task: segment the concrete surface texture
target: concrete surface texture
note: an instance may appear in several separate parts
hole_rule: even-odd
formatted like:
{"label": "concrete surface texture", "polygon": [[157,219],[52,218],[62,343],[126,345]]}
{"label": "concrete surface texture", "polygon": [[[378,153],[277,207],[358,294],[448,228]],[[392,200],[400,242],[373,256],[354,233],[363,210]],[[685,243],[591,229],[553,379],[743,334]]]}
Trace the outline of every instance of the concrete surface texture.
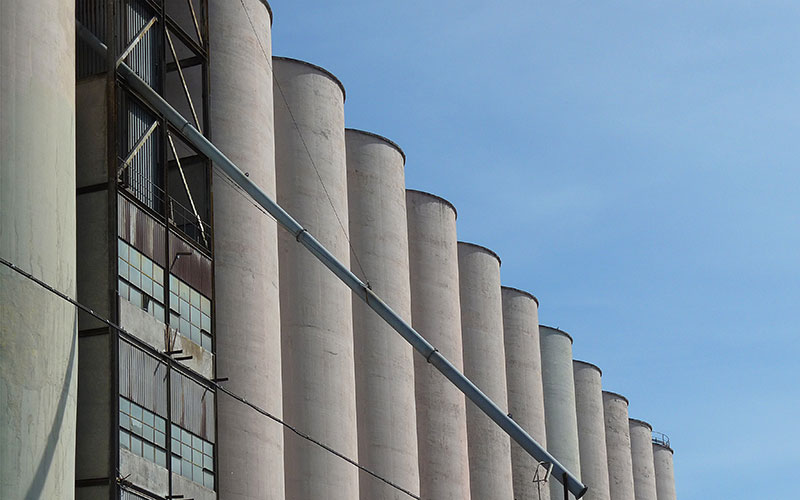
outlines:
{"label": "concrete surface texture", "polygon": [[601,378],[602,372],[596,365],[577,360],[572,362],[575,384],[576,401],[582,481],[590,488],[584,499],[589,500],[611,500],[610,495],[605,432]]}
{"label": "concrete surface texture", "polygon": [[[73,0],[4,0],[0,5],[0,148],[0,256],[70,296],[76,297],[75,104],[75,21]],[[73,306],[6,267],[0,266],[0,439],[0,491],[4,498],[74,498],[77,371],[77,312]]]}
{"label": "concrete surface texture", "polygon": [[[345,285],[297,242],[294,236],[282,230],[279,234],[280,308],[285,420],[302,432],[309,434],[354,460],[358,459],[351,294]],[[344,93],[340,83],[327,71],[305,62],[273,57],[275,112],[275,138],[277,193],[278,202],[342,262],[349,266],[347,185],[344,127]],[[285,485],[287,498],[308,500],[322,498],[351,500],[358,497],[358,470],[343,460],[287,431],[285,435]]]}
{"label": "concrete surface texture", "polygon": [[[359,458],[361,464],[414,493],[419,491],[413,352],[413,348],[361,300],[353,300],[353,330],[355,349],[355,363]],[[411,322],[411,301],[403,153],[394,143],[374,134],[348,129],[346,133],[349,223],[352,248],[351,267],[387,303],[407,321]],[[363,472],[359,478],[361,500],[407,498],[404,494]]]}
{"label": "concrete surface texture", "polygon": [[[538,312],[538,304],[534,296],[526,292],[508,287],[502,287],[501,291],[502,295],[504,338],[508,395],[508,409],[514,420],[524,429],[543,447],[547,449],[539,335]],[[511,441],[511,450],[514,498],[518,500],[549,500],[549,488],[546,483],[534,483],[533,478],[538,466],[537,461],[533,458],[516,443]]]}
{"label": "concrete surface texture", "polygon": [[654,459],[652,443],[652,427],[648,423],[635,419],[629,419],[629,428],[631,444],[632,468],[633,472],[635,496],[636,500],[657,500],[657,494],[656,477],[654,467]]}
{"label": "concrete surface texture", "polygon": [[613,500],[635,500],[630,434],[628,420],[628,400],[624,397],[613,392],[603,391],[603,400],[606,440],[606,448],[608,460],[609,480],[610,493]]}
{"label": "concrete surface texture", "polygon": [[[572,338],[566,333],[553,327],[539,326],[542,363],[542,374],[548,451],[565,467],[580,479],[581,475],[574,381],[572,363]],[[558,481],[550,480],[551,499],[562,499],[564,488]]]}
{"label": "concrete surface texture", "polygon": [[[452,204],[436,196],[418,191],[408,190],[406,195],[407,207],[413,327],[430,342],[459,370],[463,369],[456,224],[456,213]],[[470,495],[465,398],[462,393],[440,374],[419,355],[414,355],[420,483],[420,497],[447,500],[468,500]]]}
{"label": "concrete surface texture", "polygon": [[[266,216],[215,168],[213,175],[215,245],[215,312],[217,371],[220,377],[229,377],[225,386],[278,417],[282,415],[282,388],[277,226],[273,219]],[[270,196],[276,196],[272,69],[262,50],[271,55],[270,14],[261,0],[246,0],[244,4],[222,0],[210,0],[208,5],[210,57],[211,125],[215,144]],[[283,428],[267,423],[262,416],[231,398],[220,397],[217,404],[219,465],[218,486],[220,498],[239,499],[284,499]],[[248,13],[258,30],[253,31],[247,18]]]}
{"label": "concrete surface texture", "polygon": [[676,492],[673,459],[673,450],[665,446],[657,444],[653,444],[654,466],[656,479],[657,497],[658,500],[676,500]]}
{"label": "concrete surface texture", "polygon": [[[500,270],[500,261],[496,254],[490,250],[470,243],[458,242],[458,257],[464,374],[501,408],[508,412],[505,350],[504,346]],[[467,423],[471,498],[514,499],[513,488],[510,443],[510,437],[490,419],[474,404],[468,404],[466,409]]]}

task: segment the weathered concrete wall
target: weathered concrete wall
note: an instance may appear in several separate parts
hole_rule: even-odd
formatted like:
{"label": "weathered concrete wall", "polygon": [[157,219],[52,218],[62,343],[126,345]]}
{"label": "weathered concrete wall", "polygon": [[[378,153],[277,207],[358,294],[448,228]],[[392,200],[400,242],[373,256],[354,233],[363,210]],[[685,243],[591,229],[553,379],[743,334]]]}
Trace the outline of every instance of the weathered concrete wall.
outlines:
{"label": "weathered concrete wall", "polygon": [[[277,228],[275,221],[261,212],[216,169],[213,174],[215,250],[215,332],[218,375],[229,379],[225,386],[278,417],[283,414]],[[261,0],[246,0],[243,7],[239,1],[211,0],[209,4],[210,82],[211,127],[215,145],[249,175],[250,179],[272,197],[276,195],[272,70],[268,59],[271,55],[271,20],[269,11]],[[230,397],[220,397],[217,402],[219,466],[218,485],[221,498],[244,500],[284,498],[283,429]],[[257,30],[251,29],[248,13]]]}
{"label": "weathered concrete wall", "polygon": [[629,419],[629,428],[631,444],[632,468],[633,472],[635,496],[636,500],[657,500],[657,495],[656,476],[654,468],[654,460],[652,442],[652,427],[646,422],[635,419]]}
{"label": "weathered concrete wall", "polygon": [[[459,369],[463,368],[456,226],[456,212],[452,204],[436,196],[418,191],[407,190],[407,202],[411,283],[412,325]],[[420,480],[420,494],[422,498],[449,500],[469,500],[470,494],[465,399],[461,393],[419,355],[414,355]]]}
{"label": "weathered concrete wall", "polygon": [[[351,291],[298,243],[293,235],[280,230],[279,239],[281,329],[285,419],[301,431],[311,435],[351,458],[358,459]],[[349,266],[347,191],[344,128],[344,92],[338,80],[325,70],[304,62],[273,57],[274,76],[276,165],[278,202],[342,262]],[[321,498],[351,500],[358,497],[358,470],[341,459],[287,431],[285,438],[286,498],[311,500]]]}
{"label": "weathered concrete wall", "polygon": [[[509,287],[502,287],[503,320],[509,412],[517,423],[522,427],[543,447],[547,448],[542,380],[537,299],[529,293]],[[511,441],[514,498],[518,500],[549,500],[549,487],[544,483],[533,483],[533,476],[538,466],[537,461],[533,458],[516,443]]]}
{"label": "weathered concrete wall", "polygon": [[676,490],[674,473],[673,452],[671,448],[657,444],[653,444],[654,465],[656,478],[657,496],[657,500],[676,500]]}
{"label": "weathered concrete wall", "polygon": [[[4,0],[0,5],[0,176],[0,255],[70,296],[76,297],[75,112],[75,17],[73,0]],[[0,266],[0,451],[0,490],[5,498],[74,498],[77,376],[78,367],[77,315],[74,307],[6,267]]]}
{"label": "weathered concrete wall", "polygon": [[[413,352],[412,347],[365,304],[360,300],[353,300],[353,316],[359,456],[361,464],[414,493],[419,491]],[[349,221],[352,250],[351,262],[359,261],[354,271],[371,284],[374,291],[407,321],[411,321],[411,304],[403,153],[393,142],[370,133],[349,129],[346,133]],[[365,473],[361,473],[359,479],[361,500],[404,498],[404,494]]]}
{"label": "weathered concrete wall", "polygon": [[624,396],[611,392],[603,391],[603,398],[607,456],[608,460],[609,480],[610,493],[613,500],[635,500],[632,464],[630,435],[628,421],[628,401]]}
{"label": "weathered concrete wall", "polygon": [[602,372],[598,367],[592,364],[577,360],[573,362],[579,442],[582,481],[590,488],[584,499],[589,500],[611,500],[610,494],[605,433],[601,376]]}
{"label": "weathered concrete wall", "polygon": [[[561,464],[580,479],[581,475],[574,382],[572,364],[572,339],[566,332],[542,325],[539,329],[542,364],[542,374],[548,450]],[[560,482],[550,480],[551,499],[562,498],[564,489]]]}
{"label": "weathered concrete wall", "polygon": [[[470,243],[458,242],[458,257],[464,372],[466,376],[500,407],[508,412],[505,350],[503,338],[503,326],[500,269],[500,259],[493,251]],[[504,432],[476,406],[470,403],[466,406],[471,498],[514,499],[513,488],[510,443],[510,437]]]}

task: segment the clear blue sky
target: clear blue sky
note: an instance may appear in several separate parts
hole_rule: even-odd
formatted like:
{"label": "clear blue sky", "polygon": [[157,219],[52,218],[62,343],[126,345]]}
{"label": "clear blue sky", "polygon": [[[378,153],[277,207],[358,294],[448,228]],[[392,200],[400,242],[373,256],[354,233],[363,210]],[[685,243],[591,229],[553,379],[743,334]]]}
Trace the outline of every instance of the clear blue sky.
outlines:
{"label": "clear blue sky", "polygon": [[336,74],[347,88],[346,118],[348,126],[380,133],[398,142],[407,154],[407,186],[439,194],[457,205],[459,238],[492,247],[503,259],[503,283],[531,291],[539,297],[541,321],[573,333],[575,357],[598,364],[604,371],[604,387],[630,397],[630,416],[648,421],[673,439],[679,500],[793,498],[800,468],[800,183],[800,3],[793,1],[652,1],[576,2],[354,1],[272,0],[274,53],[315,62]]}

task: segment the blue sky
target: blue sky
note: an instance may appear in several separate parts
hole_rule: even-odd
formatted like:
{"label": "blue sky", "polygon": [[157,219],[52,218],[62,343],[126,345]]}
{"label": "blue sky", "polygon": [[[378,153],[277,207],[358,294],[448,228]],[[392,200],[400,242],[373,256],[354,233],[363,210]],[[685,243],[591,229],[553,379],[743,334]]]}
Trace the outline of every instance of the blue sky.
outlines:
{"label": "blue sky", "polygon": [[403,2],[274,0],[273,53],[307,60],[333,71],[347,87],[346,125],[382,134],[401,144],[407,155],[407,185],[441,195],[457,205],[459,238],[492,247],[503,258],[503,283],[531,291],[539,297],[541,322],[560,327],[575,336],[574,357],[598,364],[604,371],[604,387],[630,397],[630,416],[648,421],[672,438],[680,500],[790,498],[795,492],[793,473],[800,469],[800,335],[800,166],[800,50],[800,3],[787,1],[524,2],[408,1]]}

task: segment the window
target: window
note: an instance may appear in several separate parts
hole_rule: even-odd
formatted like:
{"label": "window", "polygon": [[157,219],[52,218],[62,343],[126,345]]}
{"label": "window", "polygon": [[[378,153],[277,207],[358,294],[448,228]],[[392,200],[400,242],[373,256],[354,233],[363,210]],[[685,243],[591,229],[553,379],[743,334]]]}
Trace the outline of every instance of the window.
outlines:
{"label": "window", "polygon": [[118,248],[119,296],[140,307],[161,321],[165,321],[164,314],[164,270],[150,259],[121,239],[118,239]]}
{"label": "window", "polygon": [[214,489],[213,444],[190,432],[172,423],[171,429],[172,435],[171,447],[172,459],[172,471],[205,486],[210,489]]}
{"label": "window", "polygon": [[211,328],[211,301],[193,288],[175,276],[170,274],[170,325],[178,330],[180,334],[210,351],[212,347]]}
{"label": "window", "polygon": [[166,420],[154,413],[123,397],[120,397],[119,425],[120,429],[120,447],[161,466],[166,468]]}

